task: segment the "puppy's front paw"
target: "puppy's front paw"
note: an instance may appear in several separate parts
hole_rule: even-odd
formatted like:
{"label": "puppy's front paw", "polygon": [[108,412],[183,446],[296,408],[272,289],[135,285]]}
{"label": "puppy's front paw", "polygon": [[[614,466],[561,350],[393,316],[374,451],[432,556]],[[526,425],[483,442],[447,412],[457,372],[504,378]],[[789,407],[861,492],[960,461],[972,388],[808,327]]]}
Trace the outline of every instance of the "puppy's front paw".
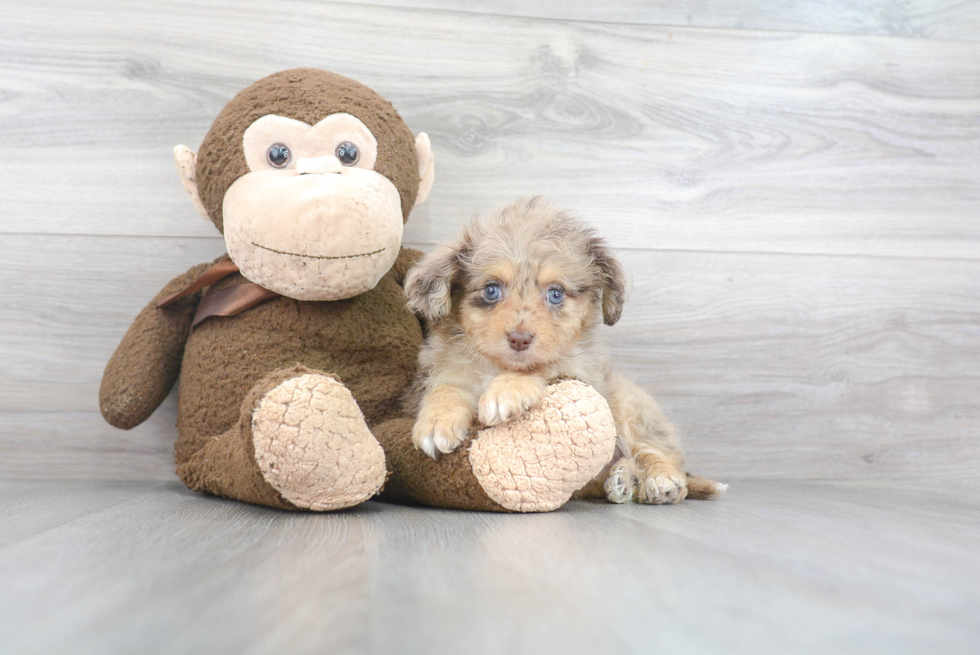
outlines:
{"label": "puppy's front paw", "polygon": [[672,469],[655,471],[640,484],[639,502],[646,504],[672,504],[684,499],[687,495],[687,489],[686,476],[683,472]]}
{"label": "puppy's front paw", "polygon": [[514,374],[503,374],[494,379],[479,401],[478,408],[478,417],[480,422],[488,427],[517,418],[529,409],[537,405],[545,394],[546,386],[544,380],[538,377]]}
{"label": "puppy's front paw", "polygon": [[465,441],[468,436],[472,422],[472,411],[463,405],[449,404],[436,404],[423,407],[413,428],[412,439],[414,446],[436,460],[440,453],[447,454],[454,450]]}

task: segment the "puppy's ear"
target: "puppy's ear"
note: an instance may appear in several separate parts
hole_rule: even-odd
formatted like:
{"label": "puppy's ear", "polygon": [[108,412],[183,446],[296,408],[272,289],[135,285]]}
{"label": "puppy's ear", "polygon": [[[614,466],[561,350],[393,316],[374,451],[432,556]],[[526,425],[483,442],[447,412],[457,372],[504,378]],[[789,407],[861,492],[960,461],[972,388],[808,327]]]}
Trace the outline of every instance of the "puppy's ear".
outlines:
{"label": "puppy's ear", "polygon": [[602,287],[602,296],[601,301],[604,323],[611,326],[615,324],[620,318],[625,301],[627,282],[625,274],[620,264],[602,238],[594,237],[589,240],[588,250],[599,273]]}
{"label": "puppy's ear", "polygon": [[463,240],[461,240],[454,244],[440,246],[417,263],[407,274],[404,286],[408,308],[432,323],[450,314],[452,286],[460,271],[462,259],[466,251]]}

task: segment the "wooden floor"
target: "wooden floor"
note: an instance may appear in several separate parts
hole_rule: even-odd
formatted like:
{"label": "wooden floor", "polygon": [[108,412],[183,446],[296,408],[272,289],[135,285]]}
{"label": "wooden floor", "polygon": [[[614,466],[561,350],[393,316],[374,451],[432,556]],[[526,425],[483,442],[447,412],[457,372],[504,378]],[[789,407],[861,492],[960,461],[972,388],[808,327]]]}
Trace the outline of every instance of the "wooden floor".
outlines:
{"label": "wooden floor", "polygon": [[370,503],[350,511],[330,514],[291,514],[195,495],[175,482],[0,482],[0,652],[183,653],[600,653],[837,653],[974,652],[980,640],[980,485],[941,488],[879,483],[744,482],[733,484],[729,495],[719,502],[687,502],[675,507],[616,506],[576,501],[553,515],[503,515],[468,513]]}

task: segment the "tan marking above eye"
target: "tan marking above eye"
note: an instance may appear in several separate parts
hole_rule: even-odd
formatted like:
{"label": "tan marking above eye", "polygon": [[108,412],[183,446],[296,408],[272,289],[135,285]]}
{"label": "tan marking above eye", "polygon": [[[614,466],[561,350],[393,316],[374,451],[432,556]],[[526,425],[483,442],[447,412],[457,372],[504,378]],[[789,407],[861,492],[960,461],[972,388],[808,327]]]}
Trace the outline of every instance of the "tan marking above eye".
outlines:
{"label": "tan marking above eye", "polygon": [[[355,116],[345,113],[337,113],[326,117],[313,126],[301,121],[273,114],[263,116],[252,123],[246,130],[243,137],[243,149],[250,172],[269,171],[291,171],[295,174],[296,163],[299,159],[335,156],[338,145],[347,142],[356,144],[360,156],[352,168],[373,170],[377,159],[378,142],[367,126]],[[284,168],[273,167],[268,160],[268,149],[275,144],[283,144],[289,148],[291,155],[290,163]]]}
{"label": "tan marking above eye", "polygon": [[502,287],[507,287],[511,285],[516,275],[515,267],[499,264],[484,272],[477,280],[477,282],[481,288],[487,284],[494,283],[498,284]]}

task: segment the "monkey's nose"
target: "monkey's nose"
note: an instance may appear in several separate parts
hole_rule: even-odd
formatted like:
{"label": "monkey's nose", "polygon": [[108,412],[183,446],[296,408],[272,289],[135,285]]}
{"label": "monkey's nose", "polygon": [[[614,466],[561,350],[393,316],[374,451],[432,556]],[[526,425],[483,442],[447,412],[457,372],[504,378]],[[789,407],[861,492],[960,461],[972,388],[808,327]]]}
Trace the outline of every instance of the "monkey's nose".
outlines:
{"label": "monkey's nose", "polygon": [[332,155],[309,158],[299,158],[296,162],[296,167],[297,173],[301,175],[308,174],[318,174],[341,173],[343,166],[337,157]]}
{"label": "monkey's nose", "polygon": [[510,347],[516,351],[522,351],[527,349],[533,341],[533,335],[527,332],[510,332],[507,336]]}

